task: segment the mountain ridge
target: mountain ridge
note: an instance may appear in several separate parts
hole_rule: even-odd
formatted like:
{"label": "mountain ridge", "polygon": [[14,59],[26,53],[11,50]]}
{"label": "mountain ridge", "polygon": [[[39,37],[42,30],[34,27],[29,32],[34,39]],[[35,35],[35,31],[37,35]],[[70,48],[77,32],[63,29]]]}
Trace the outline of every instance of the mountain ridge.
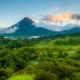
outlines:
{"label": "mountain ridge", "polygon": [[40,37],[53,35],[58,34],[63,34],[70,35],[71,33],[75,33],[80,32],[80,28],[76,26],[73,28],[67,30],[59,31],[55,31],[51,30],[41,27],[36,27],[36,25],[34,25],[35,21],[28,17],[24,17],[24,18],[15,24],[5,29],[1,29],[3,30],[0,29],[0,33],[1,36],[14,37],[27,37],[36,36],[40,36]]}

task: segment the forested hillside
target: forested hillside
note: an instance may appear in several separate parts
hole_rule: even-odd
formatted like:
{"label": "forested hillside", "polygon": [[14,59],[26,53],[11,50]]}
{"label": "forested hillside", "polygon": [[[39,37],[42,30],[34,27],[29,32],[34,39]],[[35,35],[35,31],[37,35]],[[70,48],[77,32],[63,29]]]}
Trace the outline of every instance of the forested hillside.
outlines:
{"label": "forested hillside", "polygon": [[55,38],[51,37],[47,38],[27,39],[12,39],[1,37],[0,38],[0,80],[80,80],[80,37],[69,37]]}

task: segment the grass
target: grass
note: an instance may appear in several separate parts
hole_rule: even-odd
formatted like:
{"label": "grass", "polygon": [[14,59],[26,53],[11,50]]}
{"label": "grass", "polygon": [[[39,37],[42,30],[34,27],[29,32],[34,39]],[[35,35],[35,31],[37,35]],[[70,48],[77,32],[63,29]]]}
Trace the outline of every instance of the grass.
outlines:
{"label": "grass", "polygon": [[31,75],[23,74],[19,74],[21,75],[15,75],[11,77],[8,79],[6,80],[33,80],[33,76]]}

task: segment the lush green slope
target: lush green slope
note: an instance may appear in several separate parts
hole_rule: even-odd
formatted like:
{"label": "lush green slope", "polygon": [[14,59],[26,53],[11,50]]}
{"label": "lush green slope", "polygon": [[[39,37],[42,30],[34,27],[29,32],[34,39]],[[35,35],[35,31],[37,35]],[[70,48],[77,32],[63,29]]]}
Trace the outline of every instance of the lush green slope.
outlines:
{"label": "lush green slope", "polygon": [[33,77],[29,75],[25,74],[21,74],[19,75],[13,76],[6,80],[33,80]]}
{"label": "lush green slope", "polygon": [[[80,38],[78,37],[63,37],[65,38],[47,39],[42,38],[36,39],[30,39],[32,40],[26,39],[19,39],[15,40],[0,38],[0,43],[1,41],[0,48],[0,80],[80,80]],[[32,76],[33,74],[34,76],[34,77]]]}

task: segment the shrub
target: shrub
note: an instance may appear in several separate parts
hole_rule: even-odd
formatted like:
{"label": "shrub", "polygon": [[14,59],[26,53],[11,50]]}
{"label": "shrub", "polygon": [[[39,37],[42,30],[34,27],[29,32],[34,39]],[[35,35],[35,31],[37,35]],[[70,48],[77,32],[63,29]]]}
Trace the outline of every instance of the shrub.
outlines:
{"label": "shrub", "polygon": [[13,74],[13,70],[9,68],[5,68],[7,69],[0,69],[0,80],[6,80],[6,78],[8,78]]}
{"label": "shrub", "polygon": [[57,76],[56,75],[49,72],[40,72],[42,73],[38,73],[35,78],[35,80],[58,80]]}

